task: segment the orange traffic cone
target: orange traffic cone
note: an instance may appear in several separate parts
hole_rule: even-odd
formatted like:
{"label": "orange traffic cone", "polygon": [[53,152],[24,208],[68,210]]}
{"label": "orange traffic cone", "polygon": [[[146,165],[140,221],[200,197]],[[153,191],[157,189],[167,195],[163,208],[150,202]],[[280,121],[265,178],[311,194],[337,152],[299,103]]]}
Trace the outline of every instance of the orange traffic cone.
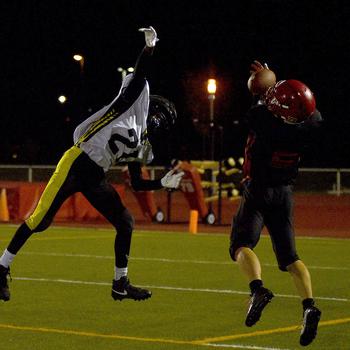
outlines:
{"label": "orange traffic cone", "polygon": [[0,221],[5,222],[9,222],[9,213],[7,199],[7,193],[5,188],[3,188],[2,190],[1,188],[0,199]]}

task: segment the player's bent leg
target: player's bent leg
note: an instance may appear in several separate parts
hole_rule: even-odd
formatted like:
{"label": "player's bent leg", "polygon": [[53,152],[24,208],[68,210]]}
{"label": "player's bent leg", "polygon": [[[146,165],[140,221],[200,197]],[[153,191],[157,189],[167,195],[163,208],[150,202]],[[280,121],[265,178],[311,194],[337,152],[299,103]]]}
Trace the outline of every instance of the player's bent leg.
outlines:
{"label": "player's bent leg", "polygon": [[32,234],[32,230],[24,223],[19,226],[17,230],[10,243],[3,253],[0,258],[0,300],[6,301],[10,300],[10,291],[8,283],[8,276],[10,276],[10,265],[18,252]]}
{"label": "player's bent leg", "polygon": [[[116,276],[112,283],[112,288],[111,295],[114,300],[132,299],[135,300],[144,300],[150,298],[152,294],[150,291],[131,285],[127,275],[127,268],[134,222],[132,215],[129,212],[124,206],[117,191],[103,178],[99,183],[85,191],[83,193],[90,202],[115,228],[117,233],[115,240],[115,258]],[[119,270],[124,270],[123,274],[119,275]]]}
{"label": "player's bent leg", "polygon": [[307,268],[304,263],[300,260],[296,260],[296,261],[290,264],[286,267],[287,270],[290,274],[292,278],[298,292],[302,300],[309,298],[312,298],[312,287],[310,274]]}
{"label": "player's bent leg", "polygon": [[75,174],[71,177],[75,162],[83,152],[76,147],[73,147],[66,152],[58,164],[55,171],[41,196],[37,205],[30,217],[18,228],[8,247],[0,258],[0,299],[7,301],[11,298],[8,284],[9,267],[14,257],[33,233],[43,231],[49,227],[55,215],[64,201],[71,195],[78,191]]}
{"label": "player's bent leg", "polygon": [[235,252],[235,259],[241,271],[247,278],[249,282],[253,281],[254,280],[261,279],[261,266],[258,258],[254,251],[248,247],[239,247]]}
{"label": "player's bent leg", "polygon": [[132,299],[138,301],[144,300],[150,298],[152,294],[151,291],[131,285],[129,279],[125,276],[123,277],[122,277],[118,280],[113,280],[112,289],[112,298],[115,300]]}
{"label": "player's bent leg", "polygon": [[312,293],[312,289],[311,278],[308,270],[304,263],[300,260],[297,260],[291,264],[286,267],[287,271],[291,274],[294,283],[297,289],[299,294],[303,301],[304,312],[303,313],[303,320],[301,332],[300,337],[300,343],[302,346],[306,346],[310,344],[315,338],[317,334],[317,330],[319,321],[321,316],[321,311],[315,306]]}
{"label": "player's bent leg", "polygon": [[[115,300],[131,299],[139,301],[150,298],[152,294],[151,291],[131,285],[127,275],[127,268],[133,228],[134,224],[134,220],[129,211],[125,208],[114,223],[117,233],[115,241],[116,274],[116,278],[113,280],[111,296]],[[119,275],[117,271],[124,271],[123,275]]]}
{"label": "player's bent leg", "polygon": [[248,305],[248,309],[245,322],[246,326],[250,327],[256,324],[259,320],[261,318],[262,312],[267,305],[272,299],[274,296],[272,292],[267,288],[263,287],[263,283],[261,279],[261,266],[258,258],[251,248],[245,247],[241,247],[236,250],[234,257],[238,264],[241,271],[247,278],[250,284],[251,292],[251,297]]}

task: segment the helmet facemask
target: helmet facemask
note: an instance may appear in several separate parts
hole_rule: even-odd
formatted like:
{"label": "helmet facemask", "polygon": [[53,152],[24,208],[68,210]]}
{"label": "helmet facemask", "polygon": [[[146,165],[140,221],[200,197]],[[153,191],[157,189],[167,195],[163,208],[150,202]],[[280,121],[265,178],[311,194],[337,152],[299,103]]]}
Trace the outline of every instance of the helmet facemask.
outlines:
{"label": "helmet facemask", "polygon": [[175,105],[164,97],[157,95],[150,95],[150,101],[149,110],[147,118],[147,127],[148,137],[151,143],[155,140],[166,135],[174,125],[177,118],[177,114],[176,112]]}

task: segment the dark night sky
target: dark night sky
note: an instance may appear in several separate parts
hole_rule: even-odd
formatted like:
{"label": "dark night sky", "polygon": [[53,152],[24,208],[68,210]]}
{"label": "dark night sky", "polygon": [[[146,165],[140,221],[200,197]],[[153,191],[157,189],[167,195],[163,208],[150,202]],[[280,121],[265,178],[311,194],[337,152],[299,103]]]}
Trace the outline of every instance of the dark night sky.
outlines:
{"label": "dark night sky", "polygon": [[[111,101],[119,89],[121,76],[116,68],[132,66],[144,43],[144,36],[136,30],[140,27],[152,25],[157,31],[160,39],[154,57],[154,65],[149,79],[152,93],[164,95],[176,103],[180,120],[168,144],[169,157],[184,157],[201,158],[203,135],[193,124],[193,118],[205,123],[208,117],[209,107],[204,84],[211,74],[218,79],[218,90],[215,106],[217,120],[224,127],[223,142],[223,156],[241,154],[246,132],[239,122],[251,103],[246,87],[250,62],[255,59],[267,62],[280,79],[297,79],[306,83],[313,91],[325,122],[320,144],[305,157],[304,166],[319,166],[350,167],[350,110],[348,103],[350,48],[349,21],[350,9],[347,1],[323,1],[259,0],[251,1],[191,0],[165,1],[127,0],[123,1],[69,0],[39,0],[19,1],[1,1],[0,10],[0,23],[1,63],[0,67],[1,95],[1,162],[42,163],[54,164],[65,149],[71,145],[73,128],[86,116]],[[85,56],[84,74],[80,76],[79,65],[71,59],[77,51]],[[58,104],[57,97],[61,94],[67,95],[68,103],[64,106]],[[19,154],[15,161],[11,157],[13,153]],[[167,158],[160,153],[160,161]]]}

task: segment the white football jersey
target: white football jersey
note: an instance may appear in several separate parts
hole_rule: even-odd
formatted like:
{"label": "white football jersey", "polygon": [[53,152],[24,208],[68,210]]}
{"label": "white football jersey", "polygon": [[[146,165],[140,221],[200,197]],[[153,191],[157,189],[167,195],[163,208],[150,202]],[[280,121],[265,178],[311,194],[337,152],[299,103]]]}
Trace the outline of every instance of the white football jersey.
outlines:
{"label": "white football jersey", "polygon": [[120,162],[138,161],[144,163],[148,163],[152,161],[153,157],[152,149],[147,137],[147,128],[146,121],[148,113],[149,103],[149,85],[145,79],[145,84],[139,96],[128,105],[124,103],[122,108],[118,108],[118,103],[115,103],[121,95],[123,90],[127,87],[132,78],[132,74],[125,77],[118,95],[110,104],[104,107],[85,120],[75,129],[73,138],[75,145],[81,148],[89,157],[106,171],[113,165]]}

